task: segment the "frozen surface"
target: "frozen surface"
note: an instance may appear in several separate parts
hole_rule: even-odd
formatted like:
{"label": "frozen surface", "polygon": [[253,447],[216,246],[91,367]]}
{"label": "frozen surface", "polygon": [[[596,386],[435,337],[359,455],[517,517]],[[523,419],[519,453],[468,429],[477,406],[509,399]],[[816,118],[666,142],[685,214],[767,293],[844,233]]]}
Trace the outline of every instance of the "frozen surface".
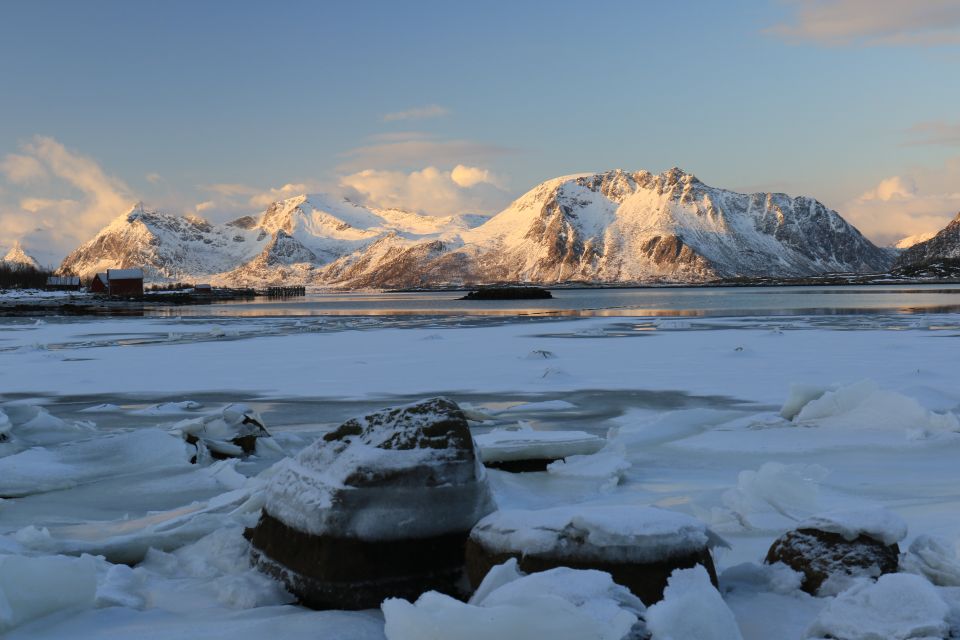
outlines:
{"label": "frozen surface", "polygon": [[[294,459],[309,444],[350,416],[439,394],[470,404],[475,435],[524,419],[536,433],[582,431],[608,443],[599,453],[567,456],[544,473],[487,473],[497,505],[506,512],[607,507],[621,519],[625,509],[655,507],[719,532],[731,547],[714,549],[722,596],[746,640],[804,637],[824,610],[839,601],[840,620],[868,609],[857,592],[815,598],[801,592],[791,571],[760,564],[773,539],[815,516],[882,507],[908,523],[902,568],[930,586],[951,609],[943,619],[960,635],[959,496],[960,435],[955,427],[960,404],[960,320],[956,315],[874,315],[828,317],[536,320],[511,322],[305,318],[202,318],[0,319],[0,459],[0,555],[37,561],[62,555],[96,554],[94,590],[77,589],[84,602],[25,620],[2,634],[9,638],[256,638],[273,635],[293,638],[384,639],[381,612],[311,612],[291,604],[278,585],[251,571],[240,531],[253,522],[281,458]],[[248,460],[193,464],[174,424],[186,419],[208,425],[230,403],[246,403],[264,416],[278,450],[259,449]],[[589,538],[620,544],[624,522],[612,517],[587,526]],[[859,517],[839,524],[893,540],[900,526]],[[557,539],[555,530],[530,533],[532,542]],[[30,564],[28,575],[46,576],[41,564]]]}
{"label": "frozen surface", "polygon": [[25,622],[58,611],[93,607],[96,595],[96,576],[93,558],[89,556],[74,558],[59,556],[36,557],[14,556],[0,556],[0,632],[13,628]]}
{"label": "frozen surface", "polygon": [[644,610],[643,604],[625,588],[615,584],[608,573],[558,568],[525,576],[516,569],[516,560],[511,559],[506,564],[493,568],[468,604],[435,592],[426,593],[412,604],[404,600],[390,599],[383,603],[386,636],[390,640],[487,640],[491,638],[549,638],[559,640],[619,640],[627,636]]}
{"label": "frozen surface", "polygon": [[705,569],[699,565],[691,569],[675,570],[669,579],[663,600],[652,606],[646,611],[646,624],[654,640],[743,640],[733,614],[711,582]]}
{"label": "frozen surface", "polygon": [[900,640],[945,637],[949,630],[947,619],[949,608],[934,586],[922,578],[912,574],[888,574],[880,577],[875,583],[869,580],[863,580],[829,602],[808,631],[807,638],[842,638],[846,640]]}

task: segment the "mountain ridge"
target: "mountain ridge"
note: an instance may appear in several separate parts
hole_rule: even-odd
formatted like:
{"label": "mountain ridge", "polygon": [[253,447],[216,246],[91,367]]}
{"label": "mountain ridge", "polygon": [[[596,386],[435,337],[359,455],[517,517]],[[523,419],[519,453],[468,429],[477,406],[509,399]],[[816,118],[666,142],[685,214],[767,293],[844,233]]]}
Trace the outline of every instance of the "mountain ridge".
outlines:
{"label": "mountain ridge", "polygon": [[828,273],[882,271],[890,264],[890,253],[875,246],[839,215],[810,197],[771,193],[743,194],[708,186],[689,173],[674,168],[659,174],[618,170],[553,178],[537,185],[489,219],[466,215],[439,218],[397,209],[378,209],[321,194],[301,195],[274,203],[258,216],[246,216],[218,226],[204,220],[146,211],[142,205],[119,217],[66,258],[60,268],[84,275],[111,267],[145,266],[150,279],[207,279],[219,284],[240,285],[292,283],[344,288],[386,288],[516,282],[547,284],[576,281],[612,284],[656,282],[702,282],[729,277],[760,276],[793,277]]}

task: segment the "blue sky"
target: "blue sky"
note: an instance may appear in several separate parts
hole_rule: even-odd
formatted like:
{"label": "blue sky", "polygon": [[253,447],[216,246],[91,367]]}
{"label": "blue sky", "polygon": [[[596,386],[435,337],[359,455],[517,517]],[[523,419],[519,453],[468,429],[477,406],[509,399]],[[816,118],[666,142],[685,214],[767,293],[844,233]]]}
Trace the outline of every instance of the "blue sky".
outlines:
{"label": "blue sky", "polygon": [[41,0],[0,4],[0,248],[18,239],[51,261],[138,200],[170,212],[196,212],[216,220],[258,211],[268,201],[304,190],[334,191],[377,205],[401,205],[437,215],[468,210],[491,213],[543,179],[563,174],[618,168],[661,171],[677,164],[717,187],[813,195],[838,210],[878,242],[940,227],[960,208],[960,0],[757,0],[662,2],[165,2],[56,2]]}

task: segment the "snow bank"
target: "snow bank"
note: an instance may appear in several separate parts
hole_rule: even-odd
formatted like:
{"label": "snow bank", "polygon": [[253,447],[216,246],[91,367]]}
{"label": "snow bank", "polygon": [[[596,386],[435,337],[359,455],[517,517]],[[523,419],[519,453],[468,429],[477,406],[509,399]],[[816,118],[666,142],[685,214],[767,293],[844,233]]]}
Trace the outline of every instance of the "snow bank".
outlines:
{"label": "snow bank", "polygon": [[926,535],[920,535],[912,542],[907,553],[901,559],[901,570],[921,575],[925,577],[936,585],[950,587],[960,587],[960,557],[956,544],[952,544],[946,540]]}
{"label": "snow bank", "polygon": [[554,460],[576,455],[588,455],[598,452],[605,444],[604,438],[581,431],[536,431],[529,427],[522,427],[497,429],[474,437],[483,462],[502,462],[520,460],[550,459]]}
{"label": "snow bank", "polygon": [[824,387],[814,385],[796,384],[791,384],[787,399],[783,405],[780,412],[781,417],[787,420],[793,420],[802,409],[811,402],[821,397],[831,389]]}
{"label": "snow bank", "polygon": [[921,406],[915,399],[897,392],[880,389],[876,382],[865,380],[829,391],[803,405],[793,418],[796,423],[838,428],[881,430],[903,430],[913,437],[922,437],[939,432],[960,431],[960,421],[953,413],[935,413]]}
{"label": "snow bank", "polygon": [[796,529],[809,529],[838,534],[848,541],[853,541],[862,534],[887,545],[891,545],[905,539],[908,530],[906,522],[899,516],[883,508],[877,507],[867,507],[831,511],[810,517],[797,524]]}
{"label": "snow bank", "polygon": [[507,509],[495,512],[478,522],[470,536],[491,553],[560,554],[566,557],[592,561],[649,563],[678,555],[697,552],[724,542],[702,522],[688,515],[654,507],[630,505],[588,505],[583,504],[538,510]]}
{"label": "snow bank", "polygon": [[95,601],[97,584],[95,563],[92,557],[71,558],[60,556],[27,557],[21,556],[0,556],[0,631],[7,631],[27,621],[66,609],[78,609],[92,607]]}
{"label": "snow bank", "polygon": [[706,570],[700,565],[690,569],[675,570],[669,579],[663,600],[647,609],[645,618],[648,630],[652,635],[650,640],[742,640],[742,636],[733,614],[711,582]]}
{"label": "snow bank", "polygon": [[106,435],[99,438],[67,443],[53,448],[33,448],[0,459],[0,497],[19,497],[67,488],[109,477],[115,477],[151,470],[189,468],[187,445],[181,440],[159,429],[141,429],[136,431]]}
{"label": "snow bank", "polygon": [[949,607],[929,582],[918,576],[910,574],[887,574],[880,577],[875,583],[869,580],[862,580],[827,604],[808,631],[807,638],[842,638],[846,640],[905,640],[913,638],[943,638],[949,633],[949,626],[946,620],[949,613]]}
{"label": "snow bank", "polygon": [[597,571],[560,568],[525,576],[516,569],[516,559],[492,569],[469,604],[435,592],[427,592],[413,604],[401,599],[388,599],[382,605],[385,621],[385,632],[388,640],[489,640],[493,638],[549,638],[553,640],[619,640],[626,637],[637,623],[644,609],[642,603],[625,588],[614,583],[609,574]]}

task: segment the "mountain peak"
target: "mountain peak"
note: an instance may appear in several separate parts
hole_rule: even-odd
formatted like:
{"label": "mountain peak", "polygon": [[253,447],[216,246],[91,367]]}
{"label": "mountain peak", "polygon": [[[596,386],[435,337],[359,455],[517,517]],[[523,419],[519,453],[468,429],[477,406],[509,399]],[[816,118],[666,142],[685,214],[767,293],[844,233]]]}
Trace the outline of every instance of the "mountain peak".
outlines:
{"label": "mountain peak", "polygon": [[31,256],[25,252],[19,239],[16,239],[12,247],[3,258],[0,262],[15,266],[39,268],[38,262]]}

